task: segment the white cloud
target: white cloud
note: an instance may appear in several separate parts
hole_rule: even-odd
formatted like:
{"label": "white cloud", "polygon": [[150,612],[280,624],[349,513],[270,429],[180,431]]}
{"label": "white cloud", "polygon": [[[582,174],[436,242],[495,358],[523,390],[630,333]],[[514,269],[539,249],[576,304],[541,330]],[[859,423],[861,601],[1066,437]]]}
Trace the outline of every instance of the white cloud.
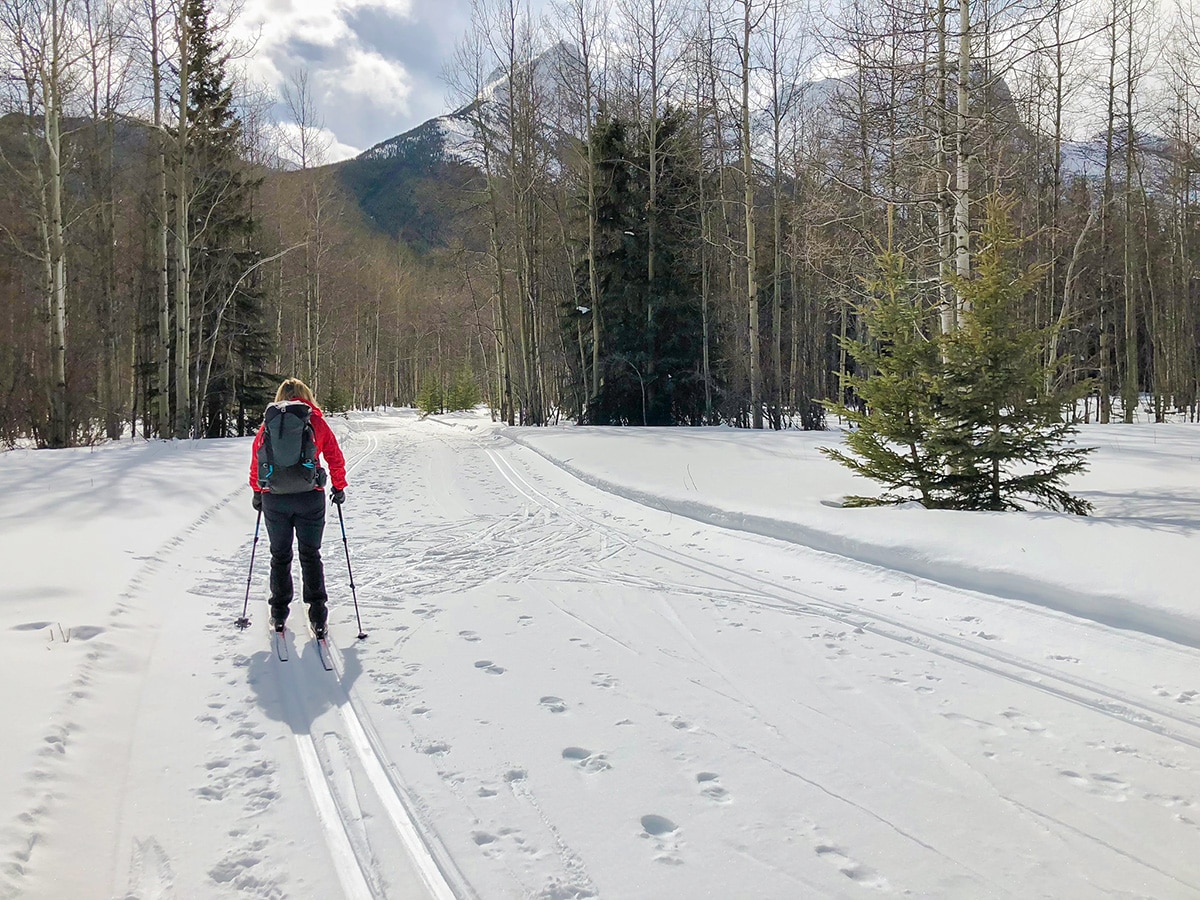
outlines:
{"label": "white cloud", "polygon": [[[380,121],[391,122],[408,117],[414,79],[401,60],[390,59],[364,44],[348,23],[356,11],[381,10],[403,19],[411,16],[412,0],[248,0],[234,29],[236,38],[255,40],[254,52],[243,62],[248,75],[279,93],[297,72],[307,70],[310,88],[330,136],[330,159],[344,158],[358,151],[347,139],[370,144],[391,134],[374,132],[370,125]],[[281,108],[276,115],[287,118]]]}
{"label": "white cloud", "polygon": [[375,106],[384,111],[404,114],[408,112],[407,99],[411,91],[411,84],[408,74],[400,63],[389,60],[374,52],[356,52],[343,71],[325,73],[325,79],[337,78],[347,91],[365,97]]}

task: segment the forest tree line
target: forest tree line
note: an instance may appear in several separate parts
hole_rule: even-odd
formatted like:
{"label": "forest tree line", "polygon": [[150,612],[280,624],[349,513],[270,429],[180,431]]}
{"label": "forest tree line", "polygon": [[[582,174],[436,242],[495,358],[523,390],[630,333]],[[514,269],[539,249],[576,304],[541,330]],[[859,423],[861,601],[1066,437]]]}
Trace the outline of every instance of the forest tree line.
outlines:
{"label": "forest tree line", "polygon": [[964,310],[989,202],[1003,203],[1017,235],[1013,263],[1038,274],[1007,314],[1045,334],[1041,354],[1058,387],[1088,384],[1087,418],[1132,420],[1144,394],[1156,419],[1176,410],[1196,414],[1200,84],[1200,24],[1190,6],[1119,0],[855,0],[821,11],[792,0],[561,0],[540,20],[515,0],[478,0],[452,73],[474,132],[488,232],[476,284],[493,315],[495,394],[508,421],[536,424],[561,414],[596,423],[822,427],[826,401],[854,401],[845,391],[858,365],[846,349],[863,336],[864,306],[880,253],[898,251],[910,266],[924,334],[951,334]]}
{"label": "forest tree line", "polygon": [[[305,72],[294,73],[278,98],[246,79],[241,65],[248,50],[233,38],[233,10],[201,0],[0,0],[0,174],[0,443],[61,447],[136,433],[145,437],[220,437],[244,434],[256,426],[281,377],[302,376],[331,409],[414,402],[426,369],[441,352],[469,361],[477,340],[461,323],[462,278],[369,226],[327,163],[328,144]],[[280,122],[269,115],[278,106],[287,111]]]}
{"label": "forest tree line", "polygon": [[[1037,273],[1008,314],[1047,336],[1040,352],[1060,383],[1091,385],[1087,417],[1132,419],[1144,394],[1155,417],[1197,407],[1200,24],[1188,6],[1121,0],[1074,2],[856,0],[819,11],[792,0],[558,0],[541,16],[515,0],[479,0],[447,76],[473,138],[459,150],[478,176],[444,200],[462,214],[450,245],[418,251],[368,225],[328,162],[319,99],[301,71],[274,98],[241,77],[229,10],[205,0],[0,0],[0,168],[0,440],[60,447],[135,431],[147,437],[232,436],[254,426],[279,377],[299,374],[334,408],[413,403],[430,385],[473,377],[498,415],[511,423],[540,424],[564,417],[595,423],[822,427],[826,400],[853,402],[846,390],[882,250],[903,254],[927,334],[953,333],[968,295],[987,202],[1007,204],[1020,267]],[[280,99],[287,117],[274,123],[266,113]]]}

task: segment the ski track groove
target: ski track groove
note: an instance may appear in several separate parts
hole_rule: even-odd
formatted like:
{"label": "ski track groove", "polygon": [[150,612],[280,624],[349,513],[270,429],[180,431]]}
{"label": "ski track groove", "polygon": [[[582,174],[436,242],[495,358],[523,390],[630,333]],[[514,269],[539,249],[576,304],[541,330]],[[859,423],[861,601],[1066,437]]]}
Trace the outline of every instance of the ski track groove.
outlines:
{"label": "ski track groove", "polygon": [[[342,690],[336,708],[338,729],[323,735],[326,741],[332,736],[352,750],[404,847],[430,897],[440,900],[455,900],[457,895],[405,802],[399,787],[387,773],[395,768],[383,751],[365,712],[360,715],[349,689],[343,685],[344,662],[339,649],[331,642],[328,646],[333,665],[333,671],[314,672],[310,677],[335,677]],[[295,736],[308,788],[322,825],[341,882],[348,898],[373,898],[384,893],[369,883],[367,875],[377,863],[366,844],[358,847],[350,835],[362,815],[336,799],[336,759],[325,759],[316,736],[310,732]],[[347,474],[352,473],[379,448],[378,435],[363,431],[367,445],[347,466]],[[294,691],[296,685],[288,684],[288,689]]]}
{"label": "ski track groove", "polygon": [[334,868],[347,900],[374,900],[375,894],[368,883],[349,835],[346,810],[336,800],[326,767],[322,765],[313,734],[295,735],[295,742],[306,784],[333,860]]}
{"label": "ski track groove", "polygon": [[[394,829],[409,853],[427,890],[437,900],[453,900],[457,896],[442,866],[435,857],[433,850],[425,839],[420,825],[410,812],[401,790],[389,773],[395,771],[394,765],[387,757],[367,715],[359,712],[352,696],[352,691],[344,690],[345,702],[338,706],[339,717],[346,733],[338,736],[352,748],[372,787],[386,811]],[[344,666],[340,651],[333,645],[329,646],[334,665],[333,673],[340,685]]]}

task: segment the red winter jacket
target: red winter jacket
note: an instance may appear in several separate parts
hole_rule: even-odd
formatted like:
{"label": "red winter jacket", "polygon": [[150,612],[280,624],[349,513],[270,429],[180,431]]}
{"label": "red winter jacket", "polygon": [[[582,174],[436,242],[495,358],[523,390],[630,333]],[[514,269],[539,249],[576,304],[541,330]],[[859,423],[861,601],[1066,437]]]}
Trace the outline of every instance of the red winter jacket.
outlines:
{"label": "red winter jacket", "polygon": [[[323,416],[322,411],[313,404],[308,404],[312,410],[310,418],[316,449],[328,469],[332,488],[341,490],[346,488],[347,484],[344,458],[336,438]],[[258,481],[258,452],[262,444],[265,426],[265,422],[259,429],[253,443],[249,477],[249,484],[256,492],[261,490]],[[315,490],[323,490],[319,486]]]}

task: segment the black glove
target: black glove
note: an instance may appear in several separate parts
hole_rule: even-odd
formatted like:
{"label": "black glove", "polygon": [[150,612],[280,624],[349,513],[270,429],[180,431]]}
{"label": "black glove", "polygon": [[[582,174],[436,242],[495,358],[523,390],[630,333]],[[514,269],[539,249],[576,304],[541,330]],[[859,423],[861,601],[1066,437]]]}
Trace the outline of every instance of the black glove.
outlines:
{"label": "black glove", "polygon": [[344,489],[338,489],[334,488],[331,493],[331,502],[336,505],[341,505],[344,501],[345,497],[345,493]]}
{"label": "black glove", "polygon": [[259,491],[254,491],[252,495],[252,506],[257,511],[262,511],[262,493]]}

